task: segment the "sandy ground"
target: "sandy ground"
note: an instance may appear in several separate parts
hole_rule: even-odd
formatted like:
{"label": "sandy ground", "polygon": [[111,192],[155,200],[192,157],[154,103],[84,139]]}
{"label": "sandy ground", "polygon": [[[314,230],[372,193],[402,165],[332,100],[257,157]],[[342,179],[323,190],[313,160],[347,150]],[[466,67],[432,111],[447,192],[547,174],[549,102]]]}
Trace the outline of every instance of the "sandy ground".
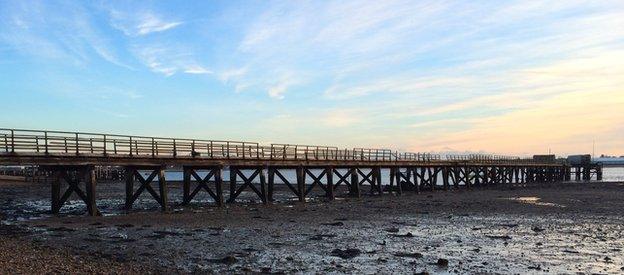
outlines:
{"label": "sandy ground", "polygon": [[[195,272],[202,273],[382,273],[605,273],[620,274],[624,272],[624,215],[624,183],[551,184],[546,186],[513,187],[427,192],[416,194],[369,196],[359,199],[342,198],[330,203],[318,198],[305,204],[286,199],[290,196],[285,192],[278,196],[279,202],[273,204],[239,203],[221,208],[207,205],[206,197],[188,207],[176,207],[169,213],[162,213],[146,193],[133,212],[126,213],[120,209],[123,202],[123,183],[99,184],[99,205],[105,217],[88,217],[81,215],[85,207],[77,200],[61,210],[66,214],[53,218],[44,212],[49,208],[49,185],[4,183],[0,189],[0,208],[3,218],[0,234],[0,273],[44,273],[49,271],[61,273],[147,273]],[[172,201],[179,201],[179,185],[170,189]]]}

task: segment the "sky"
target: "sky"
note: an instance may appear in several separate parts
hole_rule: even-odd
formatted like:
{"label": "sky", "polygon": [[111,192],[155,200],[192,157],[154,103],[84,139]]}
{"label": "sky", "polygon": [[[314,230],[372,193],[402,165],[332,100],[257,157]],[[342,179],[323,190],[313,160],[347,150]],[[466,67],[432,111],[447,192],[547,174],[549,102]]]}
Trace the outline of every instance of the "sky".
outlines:
{"label": "sky", "polygon": [[282,143],[378,148],[417,152],[480,152],[522,156],[550,151],[557,154],[591,153],[595,142],[596,154],[624,155],[624,1],[442,1],[363,0],[312,1],[0,1],[0,127],[57,130]]}

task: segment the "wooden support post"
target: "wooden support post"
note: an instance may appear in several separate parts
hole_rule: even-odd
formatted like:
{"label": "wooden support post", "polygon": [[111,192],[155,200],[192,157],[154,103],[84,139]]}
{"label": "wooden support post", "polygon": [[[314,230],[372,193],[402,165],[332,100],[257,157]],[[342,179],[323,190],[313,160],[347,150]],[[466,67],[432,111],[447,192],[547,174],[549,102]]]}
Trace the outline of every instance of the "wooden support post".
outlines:
{"label": "wooden support post", "polygon": [[97,208],[96,201],[96,178],[95,171],[93,166],[86,167],[84,172],[86,189],[86,195],[87,201],[86,201],[88,213],[91,216],[97,216],[101,215]]}
{"label": "wooden support post", "polygon": [[268,167],[268,196],[267,196],[269,201],[273,202],[274,200],[273,194],[274,190],[275,174],[275,169],[277,168],[272,167]]}
{"label": "wooden support post", "polygon": [[589,165],[585,165],[584,167],[583,165],[583,181],[590,181],[591,177],[591,172]]}
{"label": "wooden support post", "polygon": [[391,170],[390,175],[391,181],[394,181],[396,184],[396,192],[398,195],[402,195],[403,187],[401,183],[401,174],[400,167],[395,167],[394,170]]}
{"label": "wooden support post", "polygon": [[598,181],[602,181],[603,176],[602,167],[603,166],[596,166],[596,171],[597,179]]}
{"label": "wooden support post", "polygon": [[125,209],[129,211],[132,207],[133,202],[132,199],[134,192],[134,174],[136,170],[134,167],[125,167],[125,173],[124,177],[126,185]]}
{"label": "wooden support post", "polygon": [[[395,170],[395,174],[397,175],[393,175],[396,177],[397,191],[397,193],[400,195],[402,195],[403,191],[401,183],[400,171],[400,167],[397,167]],[[391,177],[393,176],[392,174]]]}
{"label": "wooden support post", "polygon": [[392,167],[390,168],[389,177],[389,183],[390,187],[389,187],[391,192],[394,191],[394,184],[396,176],[396,167]]}
{"label": "wooden support post", "polygon": [[480,187],[481,187],[481,181],[480,183],[481,177],[481,168],[480,166],[476,166],[471,168],[473,172],[473,186]]}
{"label": "wooden support post", "polygon": [[330,201],[335,199],[333,181],[333,167],[330,166],[330,167],[325,168],[326,178],[326,195]]}
{"label": "wooden support post", "polygon": [[258,170],[259,168],[260,185],[261,189],[260,191],[261,195],[261,199],[264,204],[267,204],[268,202],[268,194],[266,180],[264,171],[263,167],[259,167]]}
{"label": "wooden support post", "polygon": [[483,185],[488,186],[490,182],[489,176],[490,172],[490,170],[488,166],[484,166],[483,169]]}
{"label": "wooden support post", "polygon": [[470,177],[469,179],[470,173],[468,165],[463,167],[464,171],[464,181],[467,188],[469,189],[471,188]]}
{"label": "wooden support post", "polygon": [[377,166],[378,167],[373,167],[371,172],[373,173],[372,177],[372,182],[374,182],[374,187],[377,191],[379,196],[383,194],[382,184],[381,171],[381,167]]}
{"label": "wooden support post", "polygon": [[167,185],[165,177],[165,169],[164,167],[160,167],[158,172],[158,176],[159,188],[161,203],[161,208],[164,212],[168,211],[168,192]]}
{"label": "wooden support post", "polygon": [[60,205],[60,190],[62,178],[61,172],[59,171],[54,171],[54,178],[52,182],[51,191],[51,210],[52,214],[58,214],[61,206]]}
{"label": "wooden support post", "polygon": [[361,196],[360,186],[358,178],[358,168],[351,168],[351,191],[351,196],[355,197],[360,198]]}
{"label": "wooden support post", "polygon": [[218,166],[220,167],[215,168],[215,176],[214,174],[215,180],[215,190],[217,193],[217,205],[219,206],[223,206],[223,179],[222,175],[223,167]]}
{"label": "wooden support post", "polygon": [[229,196],[228,203],[233,203],[235,199],[236,188],[237,172],[237,168],[230,166],[229,169],[229,176],[230,174],[229,187],[230,191]]}
{"label": "wooden support post", "polygon": [[305,168],[301,166],[300,166],[296,168],[297,180],[297,182],[298,198],[300,202],[305,202],[305,195],[306,191],[305,184]]}
{"label": "wooden support post", "polygon": [[[418,171],[423,169],[419,167],[412,167],[410,170],[413,178],[413,182],[415,189],[415,191],[418,195],[420,192],[420,185],[422,182],[422,176]],[[410,175],[408,172],[408,182],[410,181],[409,176]],[[420,181],[419,179],[420,177]]]}
{"label": "wooden support post", "polygon": [[454,185],[455,189],[459,189],[460,188],[459,185],[460,179],[461,173],[460,175],[461,168],[459,166],[455,165],[454,167],[453,165]]}
{"label": "wooden support post", "polygon": [[437,183],[438,168],[436,167],[431,167],[429,168],[428,169],[428,174],[429,178],[428,180],[430,185],[430,189],[431,191],[435,191],[435,187]]}
{"label": "wooden support post", "polygon": [[450,189],[449,186],[449,174],[448,167],[444,166],[446,167],[443,167],[442,174],[443,180],[444,190],[448,191]]}
{"label": "wooden support post", "polygon": [[191,181],[191,171],[189,171],[193,168],[187,167],[183,167],[183,200],[182,205],[185,205],[189,203],[191,199],[190,197]]}

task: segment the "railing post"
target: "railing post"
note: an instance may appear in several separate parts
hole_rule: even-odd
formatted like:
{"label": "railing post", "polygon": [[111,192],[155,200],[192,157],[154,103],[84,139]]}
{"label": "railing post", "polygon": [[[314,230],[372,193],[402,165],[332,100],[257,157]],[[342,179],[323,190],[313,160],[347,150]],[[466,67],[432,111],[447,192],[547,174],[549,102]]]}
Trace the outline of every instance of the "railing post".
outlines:
{"label": "railing post", "polygon": [[173,157],[176,157],[177,156],[177,152],[176,141],[177,140],[173,139]]}
{"label": "railing post", "polygon": [[75,140],[76,144],[75,145],[76,155],[79,155],[79,140],[78,133],[75,133]]}
{"label": "railing post", "polygon": [[191,155],[194,159],[195,155],[195,140],[192,140],[191,149]]}
{"label": "railing post", "polygon": [[[260,149],[259,144],[256,144],[256,149],[257,159],[260,159]],[[264,150],[262,156],[264,157]]]}
{"label": "railing post", "polygon": [[228,140],[226,143],[226,158],[229,159],[230,157],[230,145]]}
{"label": "railing post", "polygon": [[48,132],[46,131],[47,132],[43,132],[43,137],[45,140],[45,152],[47,156],[48,152]]}
{"label": "railing post", "polygon": [[8,139],[6,134],[4,134],[4,136],[5,150],[8,154],[9,150],[9,146]]}
{"label": "railing post", "polygon": [[11,150],[14,154],[15,150],[15,145],[14,134],[14,130],[11,130],[11,146],[12,148]]}
{"label": "railing post", "polygon": [[129,140],[129,153],[131,157],[133,156],[132,145],[132,138],[130,135]]}
{"label": "railing post", "polygon": [[115,156],[117,153],[116,139],[113,140],[113,146]]}
{"label": "railing post", "polygon": [[[243,149],[242,147],[242,158],[245,159],[245,155],[246,147],[244,141],[242,144]],[[236,146],[237,150],[236,150],[238,154],[238,145]]]}
{"label": "railing post", "polygon": [[152,157],[155,157],[155,143],[154,138],[151,138],[151,145]]}
{"label": "railing post", "polygon": [[103,135],[103,155],[105,156],[107,153],[107,140],[106,135]]}

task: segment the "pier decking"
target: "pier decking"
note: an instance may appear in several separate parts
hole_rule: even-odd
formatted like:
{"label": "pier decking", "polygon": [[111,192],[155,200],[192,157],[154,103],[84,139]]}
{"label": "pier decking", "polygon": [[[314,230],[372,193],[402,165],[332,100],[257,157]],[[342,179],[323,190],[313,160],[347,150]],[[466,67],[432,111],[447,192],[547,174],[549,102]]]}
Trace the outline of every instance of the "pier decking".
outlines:
{"label": "pier decking", "polygon": [[[234,202],[243,191],[250,190],[264,203],[271,203],[276,184],[283,184],[303,203],[313,190],[320,190],[330,200],[334,199],[336,190],[345,187],[350,196],[359,197],[365,192],[372,195],[382,195],[388,193],[418,192],[500,184],[522,184],[532,182],[550,182],[570,180],[570,167],[564,163],[503,156],[480,155],[446,156],[424,153],[402,152],[385,149],[362,148],[342,149],[335,147],[286,144],[263,145],[253,142],[153,137],[71,132],[7,129],[0,129],[0,165],[34,165],[53,174],[51,197],[53,214],[58,212],[73,193],[85,202],[89,215],[98,215],[95,171],[98,166],[122,166],[125,172],[124,179],[126,187],[125,207],[130,209],[140,195],[147,191],[161,206],[164,212],[169,208],[167,181],[164,172],[171,167],[181,167],[183,171],[183,204],[190,203],[199,192],[207,192],[214,200],[217,205]],[[383,184],[381,169],[389,169],[387,184]],[[225,201],[223,187],[224,183],[229,184],[229,198]],[[287,170],[297,175],[294,181],[284,176]],[[224,168],[229,170],[229,178],[226,182],[222,177]],[[138,171],[148,171],[148,177]],[[66,189],[60,192],[64,184]],[[156,189],[152,184],[157,183]]]}

